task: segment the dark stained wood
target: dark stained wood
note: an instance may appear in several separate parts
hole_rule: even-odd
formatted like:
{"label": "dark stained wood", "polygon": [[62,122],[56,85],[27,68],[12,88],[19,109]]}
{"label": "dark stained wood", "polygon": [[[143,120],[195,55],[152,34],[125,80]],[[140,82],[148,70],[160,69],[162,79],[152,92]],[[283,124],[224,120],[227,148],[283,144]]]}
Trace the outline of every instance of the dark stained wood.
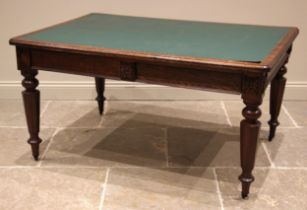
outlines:
{"label": "dark stained wood", "polygon": [[[161,59],[157,57],[141,57],[125,55],[119,54],[105,53],[86,51],[87,47],[83,47],[82,49],[73,50],[73,46],[66,50],[61,48],[51,48],[39,47],[35,46],[31,48],[32,60],[43,62],[52,56],[54,60],[66,60],[60,57],[72,57],[79,58],[85,57],[81,60],[92,58],[92,59],[97,58],[96,59],[100,58],[109,59],[108,62],[112,61],[118,61],[130,63],[136,62],[141,63],[148,63],[166,66],[173,66],[185,68],[190,68],[197,69],[201,71],[205,70],[227,72],[234,72],[241,73],[246,70],[259,73],[259,71],[264,72],[268,72],[270,69],[257,65],[257,63],[247,62],[239,62],[240,65],[231,65],[231,61],[216,62],[211,62],[209,63],[198,61],[198,59],[189,61],[190,60],[170,59]],[[31,46],[17,45],[17,48],[23,49]],[[37,57],[40,55],[46,56],[43,58]]]}
{"label": "dark stained wood", "polygon": [[291,46],[287,52],[287,59],[284,63],[271,83],[270,96],[270,112],[271,118],[268,122],[270,128],[268,140],[270,141],[274,138],[276,131],[277,126],[280,124],[278,120],[278,118],[280,111],[283,99],[284,92],[286,84],[286,79],[284,76],[287,72],[287,67],[285,66],[288,62],[288,59],[291,53],[292,49],[292,47]]}
{"label": "dark stained wood", "polygon": [[285,86],[286,84],[286,80],[283,76],[287,71],[287,67],[283,66],[278,73],[274,79],[271,84],[270,95],[270,113],[271,117],[270,121],[268,121],[269,126],[270,126],[269,136],[268,138],[270,142],[274,137],[276,131],[276,127],[279,125],[278,118],[280,111],[281,106],[284,93]]}
{"label": "dark stained wood", "polygon": [[257,119],[260,114],[260,109],[254,106],[246,105],[245,110],[244,108],[243,113],[246,119],[241,121],[240,128],[240,156],[242,172],[240,176],[239,175],[239,179],[242,185],[242,189],[241,194],[242,198],[247,198],[249,194],[251,184],[255,179],[253,175],[252,176],[252,171],[254,167],[256,151],[257,147],[258,134],[260,129],[260,123]]}
{"label": "dark stained wood", "polygon": [[242,186],[242,190],[241,194],[242,198],[247,198],[248,196],[251,183],[254,181],[254,176],[252,175],[252,171],[254,167],[256,154],[258,137],[261,123],[257,120],[261,115],[261,111],[258,107],[262,104],[263,92],[265,85],[265,77],[254,77],[246,76],[244,79],[242,88],[242,97],[243,101],[246,106],[243,110],[242,114],[245,118],[241,121],[240,128],[240,156],[242,172],[238,179],[241,181]]}
{"label": "dark stained wood", "polygon": [[121,80],[130,81],[136,81],[137,77],[137,72],[136,63],[121,62],[120,65],[120,72],[119,76]]}
{"label": "dark stained wood", "polygon": [[37,87],[39,83],[37,79],[34,77],[38,74],[37,70],[31,69],[22,69],[21,74],[25,77],[22,83],[22,84],[25,89],[26,90],[22,92],[23,98],[28,129],[30,136],[28,140],[28,142],[31,146],[32,150],[32,154],[35,160],[38,160],[39,154],[39,145],[42,141],[39,137],[40,115],[39,117],[40,111],[40,92],[35,88]]}
{"label": "dark stained wood", "polygon": [[34,68],[60,72],[78,74],[88,76],[94,76],[99,75],[108,78],[112,78],[114,79],[119,78],[119,73],[120,63],[118,60],[106,57],[95,55],[86,55],[81,54],[51,51],[37,50],[33,50],[31,53],[32,63],[32,67]]}
{"label": "dark stained wood", "polygon": [[103,78],[95,77],[95,82],[97,95],[96,100],[98,102],[98,106],[100,115],[102,115],[104,110],[104,103],[105,99],[104,95],[105,85],[105,79]]}
{"label": "dark stained wood", "polygon": [[270,110],[271,116],[270,124],[271,130],[270,139],[274,136],[278,120],[284,88],[286,81],[283,75],[286,71],[285,64],[289,58],[290,50],[286,51],[292,44],[298,33],[298,28],[292,28],[287,35],[261,63],[235,61],[159,54],[90,47],[60,43],[30,41],[17,37],[10,40],[11,44],[16,45],[18,68],[25,78],[22,83],[25,88],[23,95],[25,110],[30,137],[28,141],[31,145],[33,156],[37,161],[39,154],[39,145],[41,141],[39,137],[39,91],[35,89],[38,85],[38,80],[34,77],[38,73],[36,69],[95,77],[98,104],[100,115],[104,109],[104,92],[105,78],[129,81],[134,81],[188,88],[229,92],[242,95],[243,102],[246,106],[242,113],[244,117],[240,125],[240,153],[242,173],[239,177],[242,184],[242,197],[246,198],[249,193],[250,186],[254,179],[252,172],[254,167],[260,123],[258,119],[261,114],[260,107],[265,89],[272,81]]}
{"label": "dark stained wood", "polygon": [[32,64],[31,51],[29,48],[18,48],[17,46],[16,50],[17,60],[17,66],[19,70],[24,69],[31,68]]}
{"label": "dark stained wood", "polygon": [[160,65],[150,62],[148,63],[129,60],[121,60],[117,58],[112,58],[104,56],[75,53],[58,52],[42,50],[33,50],[31,53],[31,58],[32,68],[43,69],[49,71],[53,71],[91,76],[98,76],[110,79],[132,81],[161,84],[178,87],[194,88],[199,89],[220,89],[227,92],[240,93],[241,87],[241,72],[224,72],[219,68],[215,71],[211,68],[205,68],[201,70],[197,69],[168,64],[166,65]]}
{"label": "dark stained wood", "polygon": [[221,72],[217,71],[205,71],[207,70],[199,71],[194,69],[188,68],[180,68],[168,66],[157,65],[141,63],[137,66],[138,75],[136,80],[144,82],[166,85],[171,85],[175,86],[188,88],[203,89],[222,90],[226,92],[241,93],[241,84],[242,76],[241,74]]}
{"label": "dark stained wood", "polygon": [[286,61],[289,59],[289,56],[286,52],[279,60],[279,62],[272,68],[270,72],[268,72],[268,74],[266,82],[266,87],[270,84],[277,74]]}

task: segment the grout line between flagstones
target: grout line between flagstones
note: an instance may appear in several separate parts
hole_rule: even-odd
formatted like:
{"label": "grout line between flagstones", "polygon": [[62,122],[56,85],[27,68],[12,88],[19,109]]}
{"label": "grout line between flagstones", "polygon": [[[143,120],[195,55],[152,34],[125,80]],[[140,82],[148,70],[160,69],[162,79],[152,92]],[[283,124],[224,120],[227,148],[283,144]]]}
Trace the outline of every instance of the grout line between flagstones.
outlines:
{"label": "grout line between flagstones", "polygon": [[271,158],[267,148],[265,144],[266,143],[261,142],[261,144],[268,159],[272,168],[275,168],[275,164]]}
{"label": "grout line between flagstones", "polygon": [[226,115],[226,120],[230,127],[232,127],[232,123],[229,116],[228,112],[226,108],[226,106],[224,102],[225,101],[221,101],[221,103],[220,103],[222,108],[224,111],[225,117]]}
{"label": "grout line between flagstones", "polygon": [[217,175],[216,170],[216,168],[213,168],[213,173],[216,187],[217,195],[218,195],[218,199],[220,204],[221,210],[224,210],[224,206],[223,199],[219,184]]}
{"label": "grout line between flagstones", "polygon": [[103,187],[101,194],[100,202],[98,210],[103,210],[105,198],[107,187],[108,180],[110,172],[111,169],[109,168],[107,168],[105,179],[103,184],[102,185],[102,189]]}
{"label": "grout line between flagstones", "polygon": [[44,117],[43,116],[47,110],[47,109],[49,106],[51,102],[52,101],[48,101],[44,102],[46,103],[43,109],[40,114],[40,118]]}
{"label": "grout line between flagstones", "polygon": [[168,145],[169,147],[168,142],[168,128],[165,128],[165,140],[166,144],[165,149],[166,163],[166,167],[169,167],[169,150]]}
{"label": "grout line between flagstones", "polygon": [[289,112],[283,104],[282,107],[282,108],[285,113],[291,121],[293,125],[297,128],[301,128],[301,126],[299,126],[292,116],[291,116]]}
{"label": "grout line between flagstones", "polygon": [[47,145],[45,149],[45,150],[41,156],[38,165],[37,163],[37,167],[41,167],[43,161],[46,155],[48,150],[49,150],[49,148],[51,145],[55,136],[61,129],[59,128],[57,128],[53,133],[50,139],[50,140]]}

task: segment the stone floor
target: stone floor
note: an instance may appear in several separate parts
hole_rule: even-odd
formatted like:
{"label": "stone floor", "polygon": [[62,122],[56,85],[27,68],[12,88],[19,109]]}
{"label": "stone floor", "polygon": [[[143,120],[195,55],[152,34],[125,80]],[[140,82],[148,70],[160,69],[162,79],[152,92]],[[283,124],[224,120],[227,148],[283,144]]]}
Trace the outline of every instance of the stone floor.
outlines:
{"label": "stone floor", "polygon": [[149,209],[170,210],[261,209],[307,210],[307,102],[286,101],[281,111],[279,132],[273,142],[267,143],[268,127],[266,122],[269,118],[267,101],[262,106],[263,114],[261,120],[263,124],[254,173],[257,180],[252,185],[249,200],[240,200],[240,184],[237,178],[240,173],[239,160],[239,123],[241,116],[242,103],[238,101],[110,101],[106,103],[106,111],[103,117],[99,116],[95,101],[44,101],[41,105],[41,138],[44,140],[41,145],[41,161],[36,162],[31,159],[30,148],[26,142],[28,135],[21,101],[12,100],[0,101],[0,210],[8,210],[78,210],[96,209],[113,210],[145,210]]}

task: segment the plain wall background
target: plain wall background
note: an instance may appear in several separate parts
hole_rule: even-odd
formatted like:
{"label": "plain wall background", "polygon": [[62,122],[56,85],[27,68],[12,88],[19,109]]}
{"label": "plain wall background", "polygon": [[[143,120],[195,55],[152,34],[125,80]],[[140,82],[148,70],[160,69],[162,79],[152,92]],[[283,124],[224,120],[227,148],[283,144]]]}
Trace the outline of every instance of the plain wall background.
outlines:
{"label": "plain wall background", "polygon": [[[269,25],[290,26],[296,26],[300,28],[300,33],[294,44],[293,54],[288,65],[288,72],[287,99],[307,99],[307,75],[305,67],[307,63],[306,53],[307,49],[307,4],[307,0],[269,0],[248,1],[244,0],[217,0],[213,1],[203,0],[174,0],[170,1],[164,0],[147,1],[141,0],[46,0],[29,0],[25,1],[15,0],[0,0],[0,7],[0,59],[0,98],[20,98],[20,82],[22,78],[16,68],[15,50],[13,46],[9,46],[8,41],[11,37],[29,32],[92,12],[96,12],[127,15],[192,20]],[[56,73],[40,72],[38,77],[41,83],[40,88],[44,97],[54,99],[85,99],[90,98],[94,95],[92,78]],[[203,99],[215,97],[196,91],[185,92],[180,89],[138,84],[128,84],[124,82],[107,81],[108,96],[119,99],[141,99],[149,98],[153,99],[174,98],[174,94],[178,99],[193,98]],[[224,95],[218,95],[219,98],[229,97]],[[161,95],[161,89],[165,90]]]}

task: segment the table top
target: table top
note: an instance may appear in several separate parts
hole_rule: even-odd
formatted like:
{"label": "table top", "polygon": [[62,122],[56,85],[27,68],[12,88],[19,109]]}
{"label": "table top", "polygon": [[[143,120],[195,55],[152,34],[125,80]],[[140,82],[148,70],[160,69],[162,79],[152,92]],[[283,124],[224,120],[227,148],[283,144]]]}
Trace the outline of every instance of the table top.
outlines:
{"label": "table top", "polygon": [[54,26],[35,32],[18,37],[11,40],[11,44],[22,44],[26,43],[34,45],[58,46],[63,45],[67,47],[71,46],[75,46],[87,48],[92,47],[105,52],[114,50],[123,53],[133,52],[143,54],[170,56],[178,58],[183,57],[202,59],[214,59],[219,60],[260,63],[268,57],[280,43],[289,37],[289,33],[292,32],[292,37],[297,34],[298,30],[290,27],[277,27],[219,23],[173,20],[124,16],[94,13]]}

